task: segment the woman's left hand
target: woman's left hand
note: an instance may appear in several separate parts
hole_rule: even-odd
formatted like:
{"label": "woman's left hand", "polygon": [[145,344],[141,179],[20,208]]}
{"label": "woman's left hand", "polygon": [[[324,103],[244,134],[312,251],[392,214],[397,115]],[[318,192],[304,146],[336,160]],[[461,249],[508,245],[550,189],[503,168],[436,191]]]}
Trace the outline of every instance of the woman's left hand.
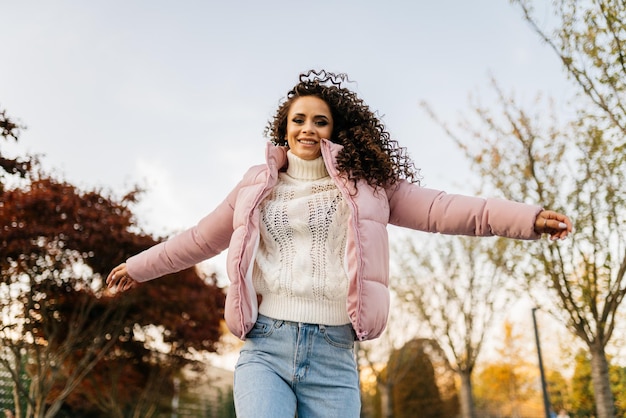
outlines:
{"label": "woman's left hand", "polygon": [[554,240],[561,239],[565,239],[573,229],[571,220],[566,216],[557,212],[549,210],[542,210],[536,217],[534,230],[539,234],[546,233],[550,235],[550,239]]}

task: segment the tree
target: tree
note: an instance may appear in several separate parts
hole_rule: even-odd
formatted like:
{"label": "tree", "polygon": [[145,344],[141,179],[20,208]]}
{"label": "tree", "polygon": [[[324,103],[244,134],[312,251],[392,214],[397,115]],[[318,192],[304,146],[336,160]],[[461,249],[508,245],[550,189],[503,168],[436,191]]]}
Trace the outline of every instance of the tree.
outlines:
{"label": "tree", "polygon": [[[581,4],[574,0],[561,0],[554,2],[553,13],[558,23],[551,33],[542,27],[533,13],[532,2],[528,0],[515,0],[522,10],[525,19],[539,36],[557,54],[570,77],[594,106],[586,106],[579,109],[580,120],[579,129],[583,135],[579,150],[589,154],[589,160],[583,159],[582,167],[590,181],[578,186],[586,186],[578,200],[586,204],[584,229],[590,232],[587,239],[592,245],[582,262],[592,295],[588,305],[594,312],[592,319],[587,315],[575,322],[574,331],[591,347],[592,377],[599,418],[613,416],[613,399],[608,381],[608,371],[604,348],[612,336],[616,313],[626,293],[626,252],[624,248],[624,235],[611,233],[605,230],[622,226],[624,219],[624,195],[623,191],[626,123],[626,3],[619,0],[598,0]],[[598,180],[608,183],[602,189],[594,190]],[[579,305],[568,309],[569,312],[578,310]],[[605,297],[607,303],[596,303]]]}
{"label": "tree", "polygon": [[[0,227],[3,231],[0,247],[0,268],[3,286],[1,306],[4,319],[0,333],[0,340],[4,350],[1,361],[13,374],[16,390],[16,396],[28,400],[27,416],[53,416],[60,408],[63,401],[83,377],[114,343],[123,329],[118,326],[128,307],[122,298],[113,306],[105,295],[98,296],[91,287],[88,278],[90,268],[103,271],[105,263],[125,247],[109,246],[114,242],[104,236],[114,224],[107,221],[129,219],[129,210],[123,211],[121,205],[113,204],[97,193],[77,193],[73,186],[30,171],[31,182],[25,186],[3,190],[0,208]],[[27,388],[19,378],[19,367],[25,362],[31,381]],[[54,401],[49,398],[50,390],[61,377],[65,384]],[[72,357],[77,359],[68,374],[65,367]],[[108,250],[96,251],[106,244]],[[77,272],[82,269],[84,276]]]}
{"label": "tree", "polygon": [[533,15],[532,0],[512,0],[512,3],[519,5],[525,19],[539,36],[558,56],[567,72],[585,96],[589,98],[595,106],[593,112],[597,111],[605,118],[610,126],[626,134],[626,34],[626,4],[620,0],[597,0],[581,4],[575,0],[558,0],[553,2],[552,12],[557,24],[550,32],[539,23],[539,19]]}
{"label": "tree", "polygon": [[[434,380],[441,403],[436,409],[440,411],[441,416],[457,416],[459,409],[458,393],[456,388],[455,373],[450,370],[446,357],[436,341],[416,338],[402,344],[400,348],[394,348],[394,344],[390,341],[386,341],[385,348],[372,341],[359,344],[358,353],[359,362],[363,368],[361,372],[362,409],[361,415],[365,417],[395,417],[398,412],[407,406],[402,401],[400,406],[395,406],[403,392],[424,391],[419,388],[411,388],[416,384],[423,385],[427,380],[416,381],[411,376],[423,367],[432,368],[434,375]],[[400,332],[407,333],[406,319],[403,323],[396,316],[394,321],[390,324],[391,328],[395,328]],[[380,355],[384,355],[383,351],[376,353],[375,348],[383,348],[387,355],[386,361],[373,361]],[[392,317],[402,313],[397,309],[393,309]],[[382,338],[389,338],[390,334],[386,331]],[[417,353],[410,350],[418,346]],[[421,365],[425,361],[429,362],[427,366]],[[427,356],[422,359],[417,356]]]}
{"label": "tree", "polygon": [[608,367],[605,350],[616,326],[616,316],[626,289],[624,275],[626,269],[624,224],[626,217],[623,209],[626,197],[622,185],[625,179],[624,153],[613,153],[615,138],[594,126],[571,125],[571,132],[559,131],[554,127],[543,132],[539,127],[539,122],[501,94],[500,102],[504,109],[504,122],[498,126],[498,117],[478,107],[477,111],[489,133],[473,131],[467,136],[483,139],[476,149],[454,135],[475,165],[484,180],[510,200],[540,202],[546,206],[567,213],[574,219],[576,231],[568,240],[557,244],[546,241],[531,244],[513,241],[507,244],[506,255],[524,255],[528,258],[518,265],[518,275],[525,278],[530,296],[541,296],[537,289],[548,289],[551,301],[541,307],[568,325],[569,330],[588,347],[593,359],[594,392],[600,418],[613,417],[613,401],[608,384]]}
{"label": "tree", "polygon": [[[166,388],[176,368],[188,362],[191,352],[215,351],[215,344],[219,338],[224,296],[214,277],[205,278],[192,268],[121,294],[111,294],[104,285],[103,278],[113,266],[131,255],[156,243],[157,239],[136,228],[131,208],[139,191],[135,189],[120,199],[107,196],[99,190],[82,191],[70,184],[43,173],[32,159],[6,159],[0,161],[13,161],[2,166],[6,176],[16,175],[25,180],[8,186],[0,176],[0,202],[0,313],[3,319],[0,329],[0,362],[11,374],[15,387],[16,409],[22,399],[27,401],[26,416],[52,417],[67,403],[79,404],[78,399],[89,400],[89,386],[84,379],[88,374],[92,389],[103,395],[103,387],[111,390],[110,381],[117,369],[109,366],[131,365],[134,370],[127,370],[121,383],[143,388]],[[133,405],[140,416],[150,416],[149,409],[139,409],[135,391],[128,389],[119,405]],[[161,336],[167,351],[157,351],[146,339],[155,328]],[[16,126],[1,114],[6,135],[17,139]],[[31,381],[27,383],[19,376],[24,364]],[[146,397],[165,392],[160,389],[155,392],[142,392]],[[107,410],[106,416],[130,416]],[[93,370],[104,373],[95,378]],[[151,381],[159,385],[145,385]]]}
{"label": "tree", "polygon": [[[571,399],[573,415],[577,417],[585,417],[593,415],[594,409],[594,388],[592,382],[592,373],[590,356],[583,351],[579,351],[575,357],[575,367],[574,374],[572,378],[572,394]],[[615,365],[610,365],[609,370],[611,391],[615,399],[615,404],[616,416],[621,417],[626,416],[626,410],[624,402],[626,399],[626,368]]]}
{"label": "tree", "polygon": [[[501,344],[496,350],[497,358],[483,366],[477,378],[476,391],[477,403],[481,412],[479,416],[490,414],[494,416],[520,416],[524,410],[528,410],[528,403],[533,399],[539,399],[539,394],[536,389],[538,374],[534,371],[537,367],[527,360],[530,354],[522,346],[523,336],[516,332],[512,323],[504,321]],[[541,405],[538,401],[537,406]],[[543,408],[539,407],[539,411]]]}
{"label": "tree", "polygon": [[626,367],[613,366],[610,371],[611,375],[611,385],[614,397],[615,397],[616,412],[616,416],[621,417],[626,417]]}
{"label": "tree", "polygon": [[[0,143],[0,194],[3,190],[3,179],[7,174],[16,175],[24,178],[31,169],[32,162],[30,158],[23,159],[17,158],[13,158],[3,155]],[[13,120],[7,115],[5,110],[0,108],[0,137],[8,141],[12,138],[13,140],[17,141],[21,132],[24,127]]]}
{"label": "tree", "polygon": [[539,97],[530,112],[510,94],[505,94],[494,80],[493,85],[501,111],[492,111],[477,103],[472,104],[474,118],[462,120],[458,130],[443,124],[448,133],[466,154],[483,180],[483,186],[511,200],[533,202],[569,214],[574,221],[576,232],[568,240],[557,245],[545,241],[540,244],[511,242],[509,254],[527,254],[527,260],[520,265],[519,274],[525,276],[531,295],[538,295],[537,289],[549,289],[550,305],[541,308],[550,311],[567,325],[568,329],[588,347],[591,357],[592,377],[598,418],[614,417],[614,404],[609,382],[608,364],[605,351],[617,324],[616,319],[626,291],[626,190],[623,186],[626,180],[625,79],[626,3],[615,1],[580,2],[565,0],[555,2],[556,29],[549,36],[537,24],[527,1],[517,0],[527,20],[559,56],[579,91],[569,113],[576,116],[569,121],[561,124],[553,109]]}
{"label": "tree", "polygon": [[570,410],[571,398],[569,381],[558,371],[554,370],[549,370],[546,372],[547,376],[547,388],[551,405],[554,411],[566,410]]}
{"label": "tree", "polygon": [[418,415],[425,418],[432,418],[445,416],[443,402],[436,381],[435,371],[425,346],[425,342],[421,340],[411,340],[400,349],[393,352],[390,357],[387,368],[387,375],[402,370],[401,377],[395,378],[391,391],[394,418],[414,417]]}
{"label": "tree", "polygon": [[219,336],[219,326],[224,295],[215,284],[217,279],[214,275],[202,280],[195,269],[188,269],[145,284],[124,294],[129,300],[130,308],[120,328],[131,330],[129,334],[117,340],[110,352],[96,364],[93,370],[67,399],[66,403],[74,414],[78,411],[88,411],[90,416],[95,416],[94,409],[101,411],[103,417],[149,417],[169,409],[176,390],[174,380],[181,380],[180,373],[186,367],[201,367],[193,358],[194,354],[214,350]]}
{"label": "tree", "polygon": [[575,365],[574,374],[572,378],[572,412],[575,417],[585,417],[592,416],[594,411],[594,399],[591,375],[591,367],[589,358],[584,351],[579,351],[575,358]]}
{"label": "tree", "polygon": [[[389,358],[392,352],[397,351],[416,335],[420,335],[419,322],[413,320],[414,316],[403,310],[401,304],[393,302],[389,315],[387,328],[379,339],[358,343],[356,352],[361,375],[362,403],[362,412],[367,412],[368,407],[372,412],[371,416],[379,416],[383,418],[393,417],[393,399],[391,395],[391,391],[396,382],[404,378],[407,369],[389,369]],[[414,324],[418,328],[413,329]]]}
{"label": "tree", "polygon": [[511,282],[506,272],[509,267],[503,262],[496,261],[500,253],[502,239],[480,240],[469,237],[430,237],[427,252],[419,248],[408,239],[394,250],[394,258],[398,263],[398,277],[393,278],[393,289],[413,312],[427,324],[432,338],[438,342],[447,356],[450,368],[459,376],[461,383],[461,415],[466,418],[475,417],[471,378],[487,331],[496,313],[506,306]]}

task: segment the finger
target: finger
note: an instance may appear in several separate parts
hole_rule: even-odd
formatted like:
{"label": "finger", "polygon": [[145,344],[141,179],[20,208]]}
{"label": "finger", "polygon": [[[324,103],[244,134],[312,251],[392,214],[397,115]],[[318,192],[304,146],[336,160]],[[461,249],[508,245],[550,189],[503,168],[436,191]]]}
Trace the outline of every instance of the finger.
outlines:
{"label": "finger", "polygon": [[118,287],[120,290],[125,291],[135,287],[136,283],[130,276],[126,275],[123,280]]}
{"label": "finger", "polygon": [[123,263],[112,269],[112,270],[107,277],[106,282],[108,286],[109,287],[113,287],[119,280],[128,275],[127,272],[125,263]]}
{"label": "finger", "polygon": [[[543,216],[543,231],[550,233],[559,232],[563,230],[571,231],[571,222],[568,217],[560,213],[552,211],[544,211],[539,215]],[[539,219],[536,223],[540,223]]]}
{"label": "finger", "polygon": [[554,233],[552,236],[554,240],[560,239],[562,240],[566,238],[569,234],[570,231],[566,228],[562,230]]}
{"label": "finger", "polygon": [[562,239],[566,237],[569,233],[573,232],[573,226],[571,221],[567,216],[561,215],[559,218],[557,227],[559,231],[559,235]]}
{"label": "finger", "polygon": [[123,276],[117,267],[116,269],[112,270],[112,271],[107,278],[106,282],[109,288],[111,288],[117,285],[119,281],[123,278]]}
{"label": "finger", "polygon": [[118,272],[120,268],[119,264],[118,266],[114,267],[111,271],[107,277],[107,281],[110,280],[115,280]]}
{"label": "finger", "polygon": [[558,231],[567,230],[569,226],[565,223],[561,221],[559,221],[555,219],[549,219],[551,220],[546,220],[544,228],[546,230],[550,230],[554,231],[554,230]]}
{"label": "finger", "polygon": [[106,279],[106,283],[109,288],[113,287],[117,280],[115,269],[109,273],[109,274]]}
{"label": "finger", "polygon": [[567,225],[567,229],[568,233],[570,233],[574,231],[573,224],[571,220],[566,216],[564,216],[564,218],[562,221]]}
{"label": "finger", "polygon": [[124,291],[132,288],[136,286],[136,281],[129,275],[125,265],[125,263],[112,271],[110,280],[107,282],[109,288],[120,291]]}
{"label": "finger", "polygon": [[126,283],[125,278],[118,278],[120,279],[116,279],[115,282],[111,283],[109,286],[109,288],[114,289],[112,290],[119,291],[124,290],[125,283]]}

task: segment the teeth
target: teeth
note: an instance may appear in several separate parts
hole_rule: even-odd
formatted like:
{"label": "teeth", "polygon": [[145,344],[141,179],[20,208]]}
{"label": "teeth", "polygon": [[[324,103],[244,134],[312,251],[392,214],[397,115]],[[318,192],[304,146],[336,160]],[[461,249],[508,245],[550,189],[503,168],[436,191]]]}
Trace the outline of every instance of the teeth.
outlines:
{"label": "teeth", "polygon": [[301,140],[298,142],[305,144],[313,145],[317,143],[315,141],[307,140]]}

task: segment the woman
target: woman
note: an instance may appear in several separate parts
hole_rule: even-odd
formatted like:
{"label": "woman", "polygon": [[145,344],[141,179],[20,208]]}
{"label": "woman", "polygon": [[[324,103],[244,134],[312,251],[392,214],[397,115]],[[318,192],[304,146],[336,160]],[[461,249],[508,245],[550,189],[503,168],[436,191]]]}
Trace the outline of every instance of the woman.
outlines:
{"label": "woman", "polygon": [[416,171],[404,148],[391,138],[385,127],[356,94],[341,85],[347,81],[346,75],[311,71],[300,75],[300,82],[289,92],[265,131],[269,138],[264,165],[253,167],[219,206],[194,227],[135,256],[113,269],[107,279],[109,287],[126,288],[194,265],[228,248],[227,269],[231,283],[226,300],[225,319],[231,331],[245,341],[235,372],[234,392],[237,415],[243,417],[297,417],[359,417],[360,405],[358,377],[352,342],[377,338],[385,328],[389,308],[388,279],[389,253],[386,227],[387,223],[428,232],[482,236],[498,235],[518,239],[536,239],[546,232],[554,239],[564,239],[572,229],[571,221],[564,215],[535,206],[498,199],[484,199],[448,194],[419,186]]}

